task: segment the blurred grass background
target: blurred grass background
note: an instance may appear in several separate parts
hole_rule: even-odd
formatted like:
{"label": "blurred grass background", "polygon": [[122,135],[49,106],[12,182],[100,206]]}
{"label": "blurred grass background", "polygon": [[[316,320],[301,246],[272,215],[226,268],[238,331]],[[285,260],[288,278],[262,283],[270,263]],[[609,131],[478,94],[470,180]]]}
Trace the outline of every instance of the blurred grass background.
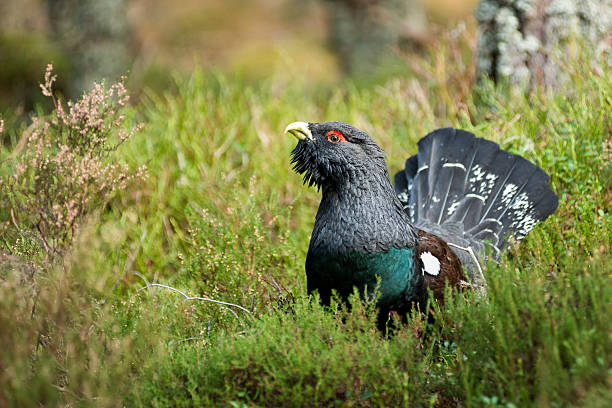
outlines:
{"label": "blurred grass background", "polygon": [[[300,80],[313,84],[336,82],[342,75],[337,58],[330,46],[328,38],[330,24],[324,2],[313,0],[300,1],[290,0],[208,0],[204,1],[188,0],[177,2],[166,0],[131,0],[118,8],[125,11],[125,23],[129,29],[121,37],[121,41],[128,49],[130,57],[121,70],[114,71],[115,80],[118,75],[128,74],[132,91],[138,94],[144,89],[163,90],[172,86],[172,75],[190,73],[195,67],[239,74],[248,79],[257,80],[268,78],[286,82]],[[0,63],[3,68],[0,74],[0,113],[10,107],[18,112],[30,110],[37,103],[41,102],[36,84],[45,64],[52,61],[63,82],[58,85],[66,92],[69,87],[69,78],[76,76],[75,57],[69,44],[85,28],[59,27],[60,33],[54,32],[54,20],[63,14],[54,10],[54,0],[4,0],[0,6]],[[423,0],[431,28],[426,40],[434,39],[439,27],[453,28],[458,22],[464,22],[474,32],[473,10],[478,0]],[[86,15],[74,17],[85,26],[95,24],[96,19]],[[82,89],[73,93],[69,96],[76,97]],[[103,13],[103,8],[94,12]]]}

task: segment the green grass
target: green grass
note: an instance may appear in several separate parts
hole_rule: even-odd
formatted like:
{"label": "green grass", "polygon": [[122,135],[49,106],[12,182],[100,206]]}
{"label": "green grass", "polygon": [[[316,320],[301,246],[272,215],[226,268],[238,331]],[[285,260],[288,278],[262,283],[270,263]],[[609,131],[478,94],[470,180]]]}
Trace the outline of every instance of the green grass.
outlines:
{"label": "green grass", "polygon": [[[419,79],[396,77],[379,86],[345,83],[331,89],[310,89],[299,83],[265,82],[255,86],[223,76],[210,76],[200,72],[177,81],[176,94],[150,96],[129,112],[134,121],[143,121],[146,127],[118,152],[133,168],[146,163],[149,176],[120,194],[82,231],[74,250],[61,267],[24,285],[17,266],[3,267],[0,288],[0,381],[0,405],[24,406],[65,404],[80,406],[455,406],[609,406],[612,402],[612,266],[611,157],[612,70],[604,65],[601,73],[591,72],[578,62],[568,67],[573,81],[560,93],[537,91],[529,95],[484,85],[469,95],[456,96],[444,73]],[[319,198],[315,190],[307,190],[290,170],[289,155],[295,141],[281,135],[285,125],[296,120],[349,122],[369,132],[387,152],[391,172],[402,167],[404,159],[415,152],[418,139],[436,127],[455,126],[467,129],[537,163],[551,175],[551,185],[560,197],[560,209],[497,264],[487,267],[488,299],[468,295],[452,298],[430,323],[415,317],[387,338],[376,331],[371,303],[355,301],[351,313],[337,305],[326,311],[305,294],[304,260]],[[185,300],[181,294],[149,284],[167,284],[189,294],[241,305],[250,312],[201,300]]]}

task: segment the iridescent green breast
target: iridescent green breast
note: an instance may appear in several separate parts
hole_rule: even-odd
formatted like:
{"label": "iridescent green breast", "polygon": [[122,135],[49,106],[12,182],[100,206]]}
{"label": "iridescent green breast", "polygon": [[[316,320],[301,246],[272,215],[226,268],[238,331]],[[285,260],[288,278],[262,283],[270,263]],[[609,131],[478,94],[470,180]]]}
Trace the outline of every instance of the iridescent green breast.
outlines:
{"label": "iridescent green breast", "polygon": [[372,253],[362,253],[354,251],[344,254],[333,254],[315,250],[308,253],[306,268],[309,290],[318,289],[323,300],[327,302],[332,289],[336,290],[342,298],[346,298],[353,292],[353,287],[357,287],[361,293],[365,292],[369,295],[373,294],[378,278],[380,278],[380,290],[379,306],[390,306],[398,302],[401,298],[405,297],[407,292],[411,292],[409,287],[414,271],[414,248],[399,249],[393,248],[386,252]]}

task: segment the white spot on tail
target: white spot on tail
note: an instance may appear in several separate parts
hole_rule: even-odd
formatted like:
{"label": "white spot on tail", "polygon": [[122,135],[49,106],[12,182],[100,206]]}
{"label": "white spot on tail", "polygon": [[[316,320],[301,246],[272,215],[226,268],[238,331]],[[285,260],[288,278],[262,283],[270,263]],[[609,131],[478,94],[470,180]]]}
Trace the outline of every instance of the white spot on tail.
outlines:
{"label": "white spot on tail", "polygon": [[466,197],[470,197],[479,199],[480,200],[484,203],[486,199],[482,196],[477,194],[471,193],[467,194],[466,193]]}
{"label": "white spot on tail", "polygon": [[425,252],[420,255],[420,257],[424,265],[423,272],[435,276],[439,275],[440,270],[440,261],[433,255],[429,252]]}
{"label": "white spot on tail", "polygon": [[510,206],[509,215],[512,222],[510,226],[515,232],[519,240],[526,235],[537,224],[538,220],[532,210],[533,205],[525,191],[515,197],[514,200]]}
{"label": "white spot on tail", "polygon": [[497,219],[493,218],[487,218],[482,221],[487,222],[494,222],[500,226],[500,227],[503,226],[502,222]]}
{"label": "white spot on tail", "polygon": [[469,183],[473,185],[479,183],[484,179],[485,173],[481,166],[477,164],[473,168],[470,174]]}
{"label": "white spot on tail", "polygon": [[447,211],[447,215],[449,216],[453,214],[460,203],[458,202],[453,202],[449,207]]}
{"label": "white spot on tail", "polygon": [[467,171],[466,170],[465,166],[461,163],[452,163],[448,162],[448,163],[443,164],[443,167],[456,167],[461,169],[465,171]]}
{"label": "white spot on tail", "polygon": [[504,189],[502,193],[502,198],[501,200],[504,207],[508,205],[514,196],[518,189],[519,188],[515,184],[509,183],[504,187]]}
{"label": "white spot on tail", "polygon": [[409,196],[410,198],[408,191],[404,191],[398,194],[398,199],[403,203],[407,203],[409,200]]}
{"label": "white spot on tail", "polygon": [[486,171],[480,164],[475,165],[470,173],[468,181],[469,183],[469,190],[483,197],[485,202],[488,199],[495,184],[499,177],[498,175]]}

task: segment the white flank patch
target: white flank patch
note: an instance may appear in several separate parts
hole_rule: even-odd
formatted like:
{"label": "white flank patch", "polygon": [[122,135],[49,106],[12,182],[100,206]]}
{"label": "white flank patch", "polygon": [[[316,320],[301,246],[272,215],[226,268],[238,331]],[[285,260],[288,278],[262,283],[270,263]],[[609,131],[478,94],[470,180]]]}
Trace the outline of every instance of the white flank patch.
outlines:
{"label": "white flank patch", "polygon": [[423,171],[428,169],[428,165],[425,165],[421,167],[417,170],[417,174]]}
{"label": "white flank patch", "polygon": [[433,255],[429,252],[423,252],[420,256],[424,266],[424,272],[434,276],[438,275],[440,271],[440,261]]}

